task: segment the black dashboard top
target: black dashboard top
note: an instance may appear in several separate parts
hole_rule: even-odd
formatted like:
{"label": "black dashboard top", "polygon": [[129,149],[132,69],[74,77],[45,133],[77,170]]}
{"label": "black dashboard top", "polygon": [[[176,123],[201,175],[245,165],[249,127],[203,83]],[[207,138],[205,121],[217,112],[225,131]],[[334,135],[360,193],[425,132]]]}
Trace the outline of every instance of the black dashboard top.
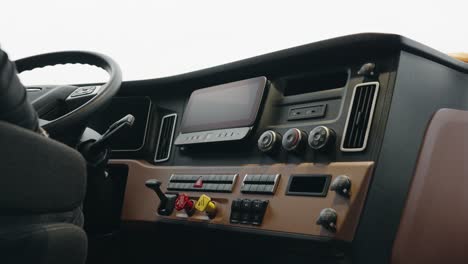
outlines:
{"label": "black dashboard top", "polygon": [[[441,52],[415,41],[400,35],[393,34],[373,33],[361,33],[359,34],[349,35],[320,41],[296,47],[286,49],[237,61],[187,73],[166,77],[145,80],[131,81],[127,81],[121,92],[122,95],[140,93],[146,91],[145,87],[148,85],[152,87],[151,89],[159,87],[168,89],[175,84],[180,88],[183,89],[185,83],[189,84],[194,82],[199,83],[198,87],[208,86],[230,81],[275,73],[286,67],[284,63],[279,62],[289,61],[291,65],[288,66],[299,66],[305,63],[316,64],[332,64],[340,60],[365,58],[371,56],[379,56],[391,54],[401,51],[406,51],[431,60],[461,72],[468,73],[468,64],[455,59]],[[132,86],[132,90],[125,90],[127,86]],[[135,90],[136,86],[144,90],[144,91]]]}

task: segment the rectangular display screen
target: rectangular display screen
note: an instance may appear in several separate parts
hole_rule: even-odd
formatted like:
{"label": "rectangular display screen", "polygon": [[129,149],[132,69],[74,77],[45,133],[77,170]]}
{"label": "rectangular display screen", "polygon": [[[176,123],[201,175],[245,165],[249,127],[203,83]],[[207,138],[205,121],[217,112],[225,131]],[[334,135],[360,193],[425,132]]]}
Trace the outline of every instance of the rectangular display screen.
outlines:
{"label": "rectangular display screen", "polygon": [[259,110],[267,80],[264,76],[240,81],[216,86],[197,90],[192,93],[183,117],[181,128],[181,133],[187,133],[228,128],[236,128],[253,126]]}
{"label": "rectangular display screen", "polygon": [[324,197],[327,193],[331,178],[331,175],[291,175],[288,185],[287,191],[287,195],[310,196],[320,196]]}

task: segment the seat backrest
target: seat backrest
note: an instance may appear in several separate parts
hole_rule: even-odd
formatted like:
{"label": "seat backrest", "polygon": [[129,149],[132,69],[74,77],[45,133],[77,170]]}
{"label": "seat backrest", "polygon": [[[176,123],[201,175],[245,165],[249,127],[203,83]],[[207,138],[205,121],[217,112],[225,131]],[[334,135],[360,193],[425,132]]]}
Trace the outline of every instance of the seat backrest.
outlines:
{"label": "seat backrest", "polygon": [[404,264],[408,263],[415,264],[449,263],[453,264],[462,263],[468,263],[468,112],[448,109],[441,109],[433,117],[427,129],[426,133],[400,224],[393,247],[391,264]]}

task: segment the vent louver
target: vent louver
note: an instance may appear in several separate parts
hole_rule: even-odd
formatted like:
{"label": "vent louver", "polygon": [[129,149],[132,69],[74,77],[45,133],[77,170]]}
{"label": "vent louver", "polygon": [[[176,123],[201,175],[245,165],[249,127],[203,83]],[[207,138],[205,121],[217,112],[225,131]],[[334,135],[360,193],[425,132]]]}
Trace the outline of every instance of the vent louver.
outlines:
{"label": "vent louver", "polygon": [[366,147],[373,116],[379,88],[379,82],[369,82],[367,83],[363,83],[355,86],[352,97],[351,103],[346,121],[344,134],[341,144],[341,150],[345,152],[356,152],[363,151]]}
{"label": "vent louver", "polygon": [[176,122],[177,118],[177,114],[170,114],[163,117],[161,122],[159,134],[157,144],[155,156],[155,162],[163,162],[168,160],[170,156],[173,140]]}

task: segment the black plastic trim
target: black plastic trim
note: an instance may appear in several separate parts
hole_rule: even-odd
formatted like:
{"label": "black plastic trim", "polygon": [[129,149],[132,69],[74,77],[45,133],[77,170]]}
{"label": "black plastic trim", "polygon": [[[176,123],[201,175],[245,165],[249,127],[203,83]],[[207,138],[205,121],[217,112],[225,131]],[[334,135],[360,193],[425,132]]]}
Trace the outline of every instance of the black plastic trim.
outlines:
{"label": "black plastic trim", "polygon": [[[319,174],[311,174],[307,175],[291,175],[289,178],[288,184],[286,190],[286,195],[295,196],[304,196],[321,197],[325,197],[327,196],[331,180],[331,175]],[[300,192],[292,191],[290,190],[293,179],[302,178],[316,178],[320,177],[325,178],[325,181],[321,192]]]}

